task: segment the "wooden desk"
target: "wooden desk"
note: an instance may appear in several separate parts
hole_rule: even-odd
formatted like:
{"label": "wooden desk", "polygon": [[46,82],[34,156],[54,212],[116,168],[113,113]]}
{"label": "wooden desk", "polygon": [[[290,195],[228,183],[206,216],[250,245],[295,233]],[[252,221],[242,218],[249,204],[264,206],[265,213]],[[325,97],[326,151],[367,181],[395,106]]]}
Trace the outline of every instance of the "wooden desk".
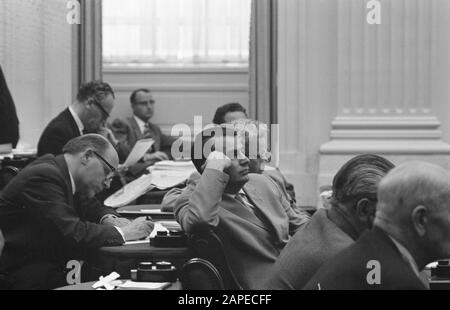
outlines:
{"label": "wooden desk", "polygon": [[160,212],[161,205],[157,204],[151,204],[149,205],[131,205],[117,209],[117,212],[122,216],[129,219],[134,219],[140,217],[151,216],[153,220],[173,220],[176,218],[172,212]]}
{"label": "wooden desk", "polygon": [[147,193],[137,199],[137,205],[154,204],[161,204],[165,195],[167,194],[169,190],[161,190],[153,189]]}
{"label": "wooden desk", "polygon": [[148,243],[143,244],[138,244],[113,247],[104,247],[91,254],[84,267],[82,280],[87,282],[97,279],[101,276],[107,275],[115,271],[120,274],[122,279],[131,278],[131,269],[137,269],[140,262],[152,262],[167,261],[172,263],[179,271],[184,263],[192,257],[188,248],[159,248],[153,247]]}
{"label": "wooden desk", "polygon": [[[82,283],[83,284],[67,286],[56,289],[57,290],[67,290],[86,291],[92,291],[96,289],[92,288],[92,286],[97,282],[95,281],[92,282]],[[177,281],[179,282],[174,283],[168,288],[165,290],[182,290],[182,287],[181,282]],[[124,289],[120,289],[120,288],[116,290],[126,290]]]}

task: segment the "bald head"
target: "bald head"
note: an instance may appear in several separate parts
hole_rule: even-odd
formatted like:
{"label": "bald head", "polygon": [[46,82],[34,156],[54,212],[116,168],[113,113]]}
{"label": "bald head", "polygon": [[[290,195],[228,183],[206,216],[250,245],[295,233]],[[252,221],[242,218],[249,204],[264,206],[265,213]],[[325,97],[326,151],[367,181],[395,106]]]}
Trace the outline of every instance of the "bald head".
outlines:
{"label": "bald head", "polygon": [[416,162],[404,163],[393,170],[379,183],[378,198],[377,221],[382,220],[404,225],[409,221],[410,215],[413,209],[420,205],[425,206],[431,210],[436,210],[442,208],[448,208],[450,200],[450,173],[439,166],[424,162]]}
{"label": "bald head", "polygon": [[438,259],[450,257],[450,173],[441,167],[429,163],[416,161],[403,164],[392,170],[379,184],[377,213],[375,221],[375,225],[379,227],[406,246],[412,253],[419,265],[423,265]]}

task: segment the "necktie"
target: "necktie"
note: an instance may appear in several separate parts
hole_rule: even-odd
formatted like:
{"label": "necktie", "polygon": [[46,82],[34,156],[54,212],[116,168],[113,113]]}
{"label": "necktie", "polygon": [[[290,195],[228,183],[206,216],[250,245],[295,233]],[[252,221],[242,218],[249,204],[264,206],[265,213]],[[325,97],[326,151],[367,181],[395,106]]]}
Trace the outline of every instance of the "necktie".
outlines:
{"label": "necktie", "polygon": [[151,132],[149,123],[145,123],[143,135],[143,138],[151,138]]}
{"label": "necktie", "polygon": [[246,207],[253,213],[255,213],[254,207],[249,201],[247,198],[246,194],[242,193],[239,193],[235,196],[236,200],[237,200]]}

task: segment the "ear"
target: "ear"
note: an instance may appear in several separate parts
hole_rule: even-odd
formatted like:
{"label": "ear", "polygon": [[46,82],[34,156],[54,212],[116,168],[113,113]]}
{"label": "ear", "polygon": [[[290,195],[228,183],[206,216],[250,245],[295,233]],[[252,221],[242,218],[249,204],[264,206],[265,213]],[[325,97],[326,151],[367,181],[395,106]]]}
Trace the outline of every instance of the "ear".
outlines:
{"label": "ear", "polygon": [[81,163],[84,167],[85,166],[90,162],[90,158],[91,158],[93,154],[91,150],[86,150],[85,152],[81,154]]}
{"label": "ear", "polygon": [[423,237],[426,233],[427,229],[426,228],[428,220],[428,216],[427,209],[425,206],[420,205],[413,209],[413,210],[411,214],[411,218],[413,226],[417,234],[421,237]]}
{"label": "ear", "polygon": [[364,223],[368,223],[369,227],[372,225],[375,215],[376,211],[376,203],[373,202],[366,198],[365,198],[358,200],[356,207],[356,214],[360,222]]}

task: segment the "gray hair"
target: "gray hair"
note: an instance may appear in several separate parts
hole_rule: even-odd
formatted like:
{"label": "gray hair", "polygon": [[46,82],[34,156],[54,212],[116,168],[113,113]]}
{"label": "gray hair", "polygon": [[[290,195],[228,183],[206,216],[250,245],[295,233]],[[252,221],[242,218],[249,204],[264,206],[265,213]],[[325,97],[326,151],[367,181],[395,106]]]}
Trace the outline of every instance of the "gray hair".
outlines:
{"label": "gray hair", "polygon": [[78,137],[71,140],[65,145],[63,149],[63,153],[73,155],[81,153],[87,150],[91,150],[96,152],[100,154],[104,154],[108,149],[112,147],[111,143],[107,139],[100,135],[96,134],[89,134],[82,136]]}
{"label": "gray hair", "polygon": [[390,161],[380,156],[369,154],[364,154],[353,158],[344,165],[335,176],[333,182],[333,194],[331,204],[334,205],[341,203],[346,204],[354,204],[359,200],[365,198],[376,201],[378,185],[382,178],[395,166]]}

